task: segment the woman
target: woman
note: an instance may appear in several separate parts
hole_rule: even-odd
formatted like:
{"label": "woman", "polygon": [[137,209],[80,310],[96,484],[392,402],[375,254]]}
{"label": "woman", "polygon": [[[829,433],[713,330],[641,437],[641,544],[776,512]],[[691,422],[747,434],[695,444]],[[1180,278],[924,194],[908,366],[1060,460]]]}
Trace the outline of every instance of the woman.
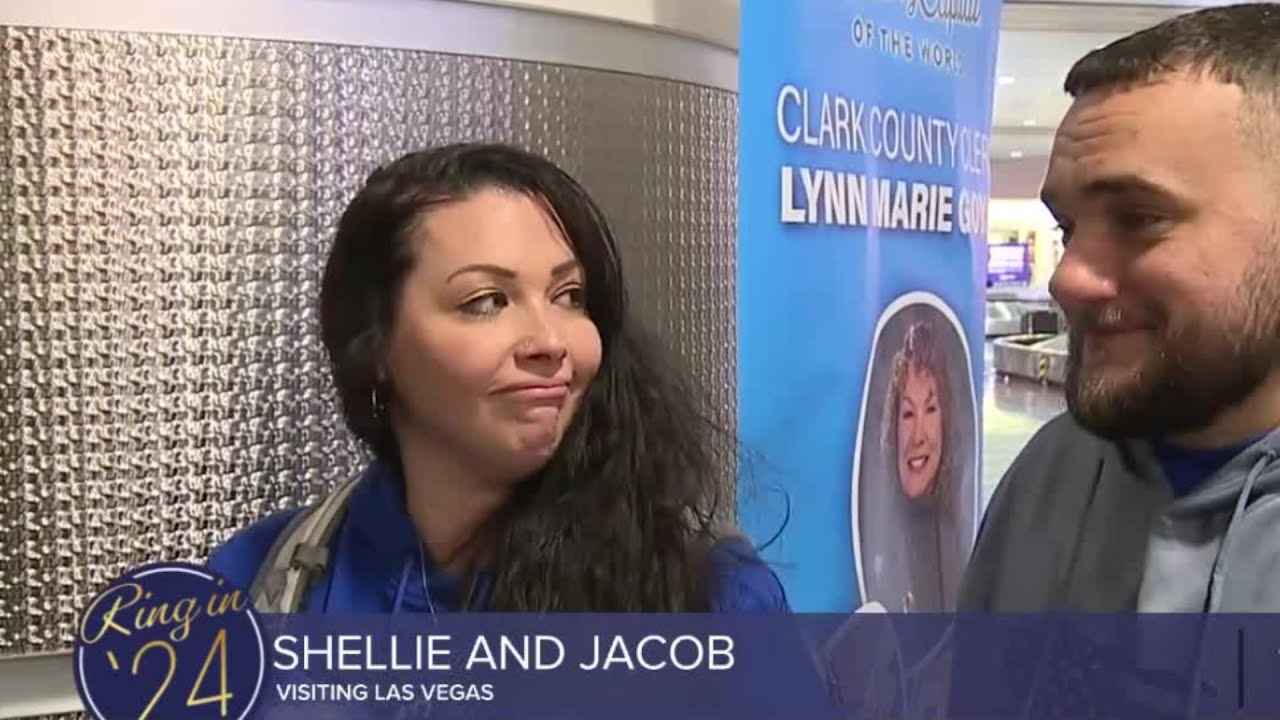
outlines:
{"label": "woman", "polygon": [[[341,219],[323,278],[320,302],[322,333],[347,425],[372,451],[375,459],[352,488],[337,526],[321,553],[301,609],[311,612],[437,612],[446,610],[632,612],[744,612],[786,610],[785,596],[775,576],[743,540],[718,535],[713,526],[717,484],[712,425],[704,420],[683,377],[662,362],[630,313],[616,241],[597,206],[571,177],[546,160],[500,145],[461,144],[410,154],[372,173]],[[273,516],[242,531],[213,553],[208,564],[245,588],[253,582],[294,511]]]}
{"label": "woman", "polygon": [[895,449],[897,476],[903,495],[912,500],[920,500],[936,496],[945,443],[943,436],[943,410],[946,406],[947,383],[941,381],[946,370],[931,325],[926,322],[918,322],[909,328],[902,348],[895,358],[890,390],[892,413],[884,425],[886,446]]}
{"label": "woman", "polygon": [[957,522],[957,492],[960,488],[954,476],[958,470],[950,460],[956,449],[945,420],[950,403],[951,382],[934,315],[912,323],[894,360],[882,433],[883,442],[895,491],[890,493],[892,514],[900,524],[898,535],[902,539],[897,552],[907,584],[898,597],[877,598],[893,611],[942,612],[952,609],[964,561],[964,547]]}

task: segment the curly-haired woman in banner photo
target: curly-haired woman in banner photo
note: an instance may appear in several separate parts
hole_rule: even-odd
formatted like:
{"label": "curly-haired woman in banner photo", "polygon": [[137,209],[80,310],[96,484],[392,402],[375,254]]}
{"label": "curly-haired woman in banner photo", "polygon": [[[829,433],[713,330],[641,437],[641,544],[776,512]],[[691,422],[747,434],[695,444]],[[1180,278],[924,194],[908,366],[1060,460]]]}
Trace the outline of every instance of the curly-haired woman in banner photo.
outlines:
{"label": "curly-haired woman in banner photo", "polygon": [[889,503],[902,541],[898,560],[906,566],[903,574],[908,584],[899,597],[888,598],[890,611],[937,612],[952,610],[964,565],[965,544],[957,518],[960,503],[962,463],[954,462],[961,450],[950,425],[952,381],[936,316],[927,316],[908,326],[902,346],[894,357],[882,427],[882,437],[893,502]]}
{"label": "curly-haired woman in banner photo", "polygon": [[702,415],[688,377],[660,356],[656,341],[642,331],[628,303],[618,246],[600,209],[574,179],[546,159],[502,145],[461,144],[414,152],[372,172],[341,218],[324,273],[319,300],[321,333],[347,425],[374,455],[360,477],[340,483],[317,505],[269,516],[244,529],[211,554],[209,566],[249,589],[259,610],[277,612],[586,611],[590,612],[783,611],[787,606],[780,583],[747,542],[713,524],[720,476],[713,425]]}

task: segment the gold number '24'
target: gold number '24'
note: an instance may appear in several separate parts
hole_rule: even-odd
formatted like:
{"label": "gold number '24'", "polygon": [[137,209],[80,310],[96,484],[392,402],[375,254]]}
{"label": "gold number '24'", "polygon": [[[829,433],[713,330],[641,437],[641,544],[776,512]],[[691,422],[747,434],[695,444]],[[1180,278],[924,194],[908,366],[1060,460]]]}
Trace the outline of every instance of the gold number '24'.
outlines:
{"label": "gold number '24'", "polygon": [[[227,703],[234,695],[227,690],[227,672],[226,629],[221,629],[217,634],[187,699],[187,706],[192,707],[215,702],[220,703],[220,717],[227,717]],[[132,666],[132,674],[136,676],[141,658],[148,651],[153,648],[160,648],[166,651],[169,662],[167,673],[156,692],[138,719],[147,720],[154,707],[171,683],[176,667],[176,654],[171,644],[163,640],[155,640],[144,645],[135,656]],[[196,696],[217,653],[219,661],[219,694],[202,697]]]}

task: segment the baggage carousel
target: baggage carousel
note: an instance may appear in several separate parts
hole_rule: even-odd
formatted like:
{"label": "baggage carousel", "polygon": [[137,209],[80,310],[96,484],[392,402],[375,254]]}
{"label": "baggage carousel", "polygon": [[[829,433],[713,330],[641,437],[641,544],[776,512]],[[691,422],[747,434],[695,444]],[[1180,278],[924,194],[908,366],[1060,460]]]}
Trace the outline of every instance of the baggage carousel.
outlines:
{"label": "baggage carousel", "polygon": [[1017,377],[1059,386],[1065,384],[1068,336],[1063,334],[1027,334],[1006,336],[992,340],[992,362],[994,371],[1003,376]]}
{"label": "baggage carousel", "polygon": [[985,332],[987,338],[995,338],[1035,332],[1054,332],[1058,327],[1045,327],[1043,319],[1032,321],[1028,316],[1057,313],[1057,305],[1043,288],[993,288],[988,291],[986,299]]}

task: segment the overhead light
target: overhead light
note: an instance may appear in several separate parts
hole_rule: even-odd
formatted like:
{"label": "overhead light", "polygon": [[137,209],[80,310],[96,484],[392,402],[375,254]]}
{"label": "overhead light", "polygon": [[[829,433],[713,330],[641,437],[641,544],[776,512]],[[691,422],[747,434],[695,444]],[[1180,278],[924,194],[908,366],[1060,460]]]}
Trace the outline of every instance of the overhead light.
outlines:
{"label": "overhead light", "polygon": [[1022,125],[1026,127],[1031,127],[1037,125],[1036,121],[1031,119],[1027,119],[1022,121]]}
{"label": "overhead light", "polygon": [[1019,150],[1015,150],[1010,152],[1010,157],[1016,159],[1023,157],[1023,152]]}
{"label": "overhead light", "polygon": [[1012,76],[1004,75],[999,77],[997,82],[1001,85],[1009,85],[1014,83],[1016,79]]}

